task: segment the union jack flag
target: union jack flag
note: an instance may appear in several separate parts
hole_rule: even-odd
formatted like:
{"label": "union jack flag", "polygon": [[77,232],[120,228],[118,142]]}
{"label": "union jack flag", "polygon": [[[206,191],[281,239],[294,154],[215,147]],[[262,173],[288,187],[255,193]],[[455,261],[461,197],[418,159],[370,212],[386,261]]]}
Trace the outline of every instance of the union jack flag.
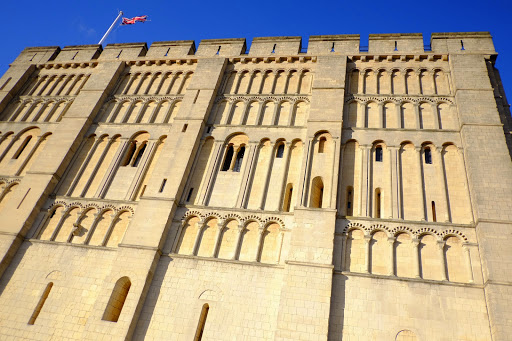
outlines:
{"label": "union jack flag", "polygon": [[138,16],[131,18],[124,18],[123,16],[122,20],[121,25],[131,25],[136,23],[137,22],[144,22],[147,20],[148,16],[146,15],[142,16]]}

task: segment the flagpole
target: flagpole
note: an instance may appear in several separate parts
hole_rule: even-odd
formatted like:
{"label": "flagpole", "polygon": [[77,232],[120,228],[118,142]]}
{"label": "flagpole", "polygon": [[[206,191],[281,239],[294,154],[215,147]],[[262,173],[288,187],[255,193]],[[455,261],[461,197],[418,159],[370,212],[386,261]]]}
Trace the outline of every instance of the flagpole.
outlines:
{"label": "flagpole", "polygon": [[114,27],[116,23],[120,18],[123,14],[122,10],[121,12],[120,10],[118,15],[112,24],[104,35],[101,39],[98,44],[101,45],[102,45],[105,40],[110,33]]}

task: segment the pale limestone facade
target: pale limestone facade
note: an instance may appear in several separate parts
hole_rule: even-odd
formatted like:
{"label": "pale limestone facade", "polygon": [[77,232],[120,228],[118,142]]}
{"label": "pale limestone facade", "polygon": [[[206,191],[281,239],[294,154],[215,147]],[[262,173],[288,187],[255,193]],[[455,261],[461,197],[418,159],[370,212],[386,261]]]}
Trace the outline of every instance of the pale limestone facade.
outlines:
{"label": "pale limestone facade", "polygon": [[29,48],[23,51],[0,80],[0,340],[304,340],[497,341],[512,340],[512,209],[511,118],[499,75],[494,65],[497,56],[489,33],[432,33],[430,46],[424,46],[422,34],[370,35],[368,48],[359,45],[359,35],[311,36],[305,50],[300,37],[254,38],[248,53],[245,39],[202,40],[197,49],[191,41],[124,44]]}

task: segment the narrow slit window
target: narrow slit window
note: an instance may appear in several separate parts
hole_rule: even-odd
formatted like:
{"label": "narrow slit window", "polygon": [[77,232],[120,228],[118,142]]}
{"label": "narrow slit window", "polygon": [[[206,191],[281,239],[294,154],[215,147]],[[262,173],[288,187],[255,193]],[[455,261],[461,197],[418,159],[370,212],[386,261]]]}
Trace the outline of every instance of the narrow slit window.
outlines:
{"label": "narrow slit window", "polygon": [[461,50],[465,50],[463,42],[463,40],[460,41],[461,45]]}
{"label": "narrow slit window", "polygon": [[381,218],[381,191],[378,187],[375,191],[375,218]]}
{"label": "narrow slit window", "polygon": [[353,189],[352,187],[348,187],[347,189],[346,214],[348,216],[353,216]]}
{"label": "narrow slit window", "polygon": [[116,58],[118,59],[118,57],[119,59],[121,55],[123,50],[120,50],[120,51]]}
{"label": "narrow slit window", "polygon": [[290,212],[292,196],[293,196],[293,184],[289,183],[287,186],[286,192],[285,195],[285,199],[283,207],[283,211],[288,212]]}
{"label": "narrow slit window", "polygon": [[332,45],[331,52],[335,52],[334,46],[335,48],[335,44],[333,41]]}
{"label": "narrow slit window", "polygon": [[243,145],[239,150],[236,157],[235,163],[233,169],[234,172],[240,172],[243,159],[245,151],[245,147]]}
{"label": "narrow slit window", "polygon": [[190,202],[191,197],[193,193],[194,188],[190,188],[189,192],[186,199],[186,202]]}
{"label": "narrow slit window", "polygon": [[148,144],[144,143],[139,150],[136,156],[132,165],[132,167],[136,167],[138,166],[143,155],[145,151],[147,145]]}
{"label": "narrow slit window", "polygon": [[375,161],[378,162],[382,162],[383,160],[383,152],[382,147],[378,146],[375,151]]}
{"label": "narrow slit window", "polygon": [[276,154],[276,158],[283,158],[284,152],[284,144],[280,144],[278,147]]}
{"label": "narrow slit window", "polygon": [[397,41],[395,41],[394,44],[395,48],[394,46],[394,51],[398,51],[397,45]]}
{"label": "narrow slit window", "polygon": [[275,53],[276,45],[278,44],[274,44],[273,49],[271,53]]}
{"label": "narrow slit window", "polygon": [[77,51],[71,59],[72,60],[74,60],[77,55],[79,52]]}
{"label": "narrow slit window", "polygon": [[18,159],[26,148],[29,142],[31,141],[32,137],[33,136],[27,136],[19,148],[17,152],[13,155],[12,159]]}
{"label": "narrow slit window", "polygon": [[435,201],[433,201],[431,202],[432,212],[432,218],[433,222],[436,222],[437,220],[436,216],[436,212]]}
{"label": "narrow slit window", "polygon": [[198,325],[194,339],[194,341],[201,341],[203,335],[207,317],[209,310],[209,306],[208,304],[204,304],[202,308],[200,317]]}
{"label": "narrow slit window", "polygon": [[232,159],[234,152],[233,146],[232,145],[228,147],[223,165],[221,171],[228,171],[230,167]]}
{"label": "narrow slit window", "polygon": [[186,132],[187,128],[188,128],[188,124],[184,124],[183,129],[182,127],[182,132]]}
{"label": "narrow slit window", "polygon": [[170,47],[169,47],[166,52],[164,56],[168,56],[169,50],[170,52]]}
{"label": "narrow slit window", "polygon": [[221,48],[221,46],[219,46],[217,51],[216,54],[217,55],[219,55]]}
{"label": "narrow slit window", "polygon": [[318,153],[324,153],[325,147],[326,139],[325,137],[321,137],[319,141],[318,148]]}
{"label": "narrow slit window", "polygon": [[37,318],[41,311],[41,310],[45,303],[53,286],[53,282],[49,282],[51,283],[48,283],[33,313],[28,323],[30,325],[34,325]]}
{"label": "narrow slit window", "polygon": [[424,155],[425,163],[428,164],[432,164],[432,157],[430,148],[426,148],[424,151]]}
{"label": "narrow slit window", "polygon": [[166,184],[167,180],[165,177],[163,180],[159,191],[160,193],[163,192],[164,189]]}

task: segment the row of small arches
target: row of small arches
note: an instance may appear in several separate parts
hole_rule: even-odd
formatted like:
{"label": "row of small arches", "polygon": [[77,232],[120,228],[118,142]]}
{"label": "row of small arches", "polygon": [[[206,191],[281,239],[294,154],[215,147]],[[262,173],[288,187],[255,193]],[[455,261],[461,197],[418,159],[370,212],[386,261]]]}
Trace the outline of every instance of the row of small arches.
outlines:
{"label": "row of small arches", "polygon": [[422,94],[429,95],[447,95],[452,93],[451,88],[450,81],[447,73],[440,69],[429,70],[423,69],[418,70],[408,69],[403,70],[395,69],[390,70],[380,69],[377,70],[367,69],[360,71],[357,69],[350,71],[349,77],[347,77],[348,83],[347,87],[350,93],[357,94],[413,94],[418,95]]}
{"label": "row of small arches", "polygon": [[210,122],[211,124],[230,125],[241,125],[270,126],[274,125],[281,126],[304,126],[307,120],[309,109],[309,103],[303,100],[299,100],[294,102],[285,100],[277,102],[271,100],[261,101],[231,101],[223,100],[216,105],[212,111]]}
{"label": "row of small arches", "polygon": [[45,101],[41,100],[30,100],[17,101],[8,106],[6,112],[2,116],[2,121],[19,122],[60,122],[67,111],[73,102],[72,100],[49,100]]}
{"label": "row of small arches", "polygon": [[9,131],[3,134],[0,133],[0,174],[5,175],[23,176],[31,167],[38,154],[39,154],[46,144],[52,133],[48,132],[44,133],[38,127],[28,127],[16,134],[11,131]]}
{"label": "row of small arches", "polygon": [[259,221],[250,219],[242,224],[235,219],[230,219],[223,221],[213,217],[202,220],[199,217],[191,216],[184,221],[178,232],[178,238],[174,249],[174,253],[200,256],[254,262],[277,264],[280,257],[282,238],[281,225],[277,222],[268,221],[263,225]]}
{"label": "row of small arches", "polygon": [[92,245],[96,246],[117,247],[122,240],[132,214],[131,210],[123,208],[120,209],[113,207],[100,208],[96,207],[81,207],[73,205],[56,204],[50,208],[45,215],[39,228],[35,235],[37,239],[75,244]]}
{"label": "row of small arches", "polygon": [[127,100],[120,100],[114,99],[104,105],[104,108],[102,112],[99,116],[99,122],[114,123],[147,123],[151,124],[166,123],[172,123],[178,112],[181,105],[181,99],[166,99],[158,101],[154,100],[137,100],[133,101]]}
{"label": "row of small arches", "polygon": [[347,228],[342,267],[345,271],[414,278],[420,278],[428,280],[443,280],[466,283],[473,282],[473,278],[469,248],[458,234],[447,234],[441,239],[438,234],[431,231],[425,231],[412,234],[408,231],[398,231],[391,235],[386,231],[378,227],[369,232],[358,227]]}
{"label": "row of small arches", "polygon": [[27,86],[22,90],[21,95],[30,96],[73,96],[78,94],[85,84],[90,76],[90,75],[81,74],[77,75],[68,75],[65,74],[61,75],[39,75],[38,77],[31,79]]}
{"label": "row of small arches", "polygon": [[125,74],[120,80],[119,83],[114,92],[116,94],[130,95],[139,94],[154,94],[164,95],[173,94],[183,94],[187,89],[193,75],[193,71],[180,71],[176,72],[132,73]]}
{"label": "row of small arches", "polygon": [[345,120],[348,127],[373,128],[388,128],[411,129],[440,129],[451,130],[458,129],[458,120],[453,106],[445,102],[433,103],[427,102],[413,103],[408,101],[404,101],[400,103],[387,102],[381,103],[370,101],[363,103],[354,100],[348,103]]}
{"label": "row of small arches", "polygon": [[308,70],[256,70],[252,71],[242,70],[240,71],[234,71],[226,74],[221,90],[225,94],[310,94],[312,85],[312,73]]}

